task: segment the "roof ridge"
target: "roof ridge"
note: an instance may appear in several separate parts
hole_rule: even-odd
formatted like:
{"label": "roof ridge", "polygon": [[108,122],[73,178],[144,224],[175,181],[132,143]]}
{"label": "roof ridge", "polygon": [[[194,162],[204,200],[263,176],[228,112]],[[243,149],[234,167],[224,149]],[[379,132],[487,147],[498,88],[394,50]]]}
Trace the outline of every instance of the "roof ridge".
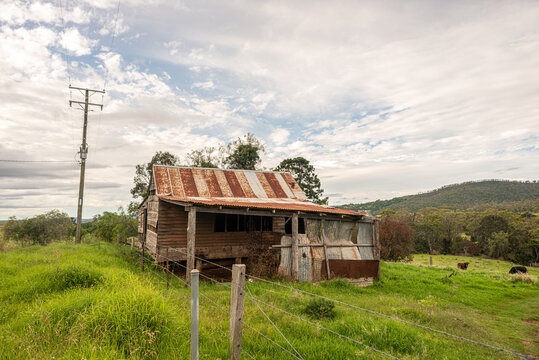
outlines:
{"label": "roof ridge", "polygon": [[288,171],[283,171],[261,170],[257,170],[235,169],[213,168],[186,166],[162,165],[163,164],[154,164],[153,167],[157,167],[176,168],[190,169],[209,170],[216,170],[227,171],[246,172],[250,172],[277,173],[291,173]]}

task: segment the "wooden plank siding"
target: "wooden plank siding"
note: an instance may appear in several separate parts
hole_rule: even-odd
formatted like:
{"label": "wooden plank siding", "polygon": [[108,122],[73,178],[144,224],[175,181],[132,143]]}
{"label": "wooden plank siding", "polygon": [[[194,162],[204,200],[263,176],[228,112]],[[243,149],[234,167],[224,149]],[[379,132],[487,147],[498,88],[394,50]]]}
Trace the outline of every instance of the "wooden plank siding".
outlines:
{"label": "wooden plank siding", "polygon": [[[197,212],[196,221],[195,250],[197,256],[203,256],[209,259],[244,257],[249,255],[249,249],[256,248],[266,249],[273,245],[280,244],[280,239],[284,229],[284,218],[274,221],[274,231],[260,232],[214,232],[214,221],[216,214],[212,213]],[[184,207],[160,201],[159,206],[159,213],[158,240],[157,245],[161,250],[167,247],[183,249],[181,253],[173,252],[169,253],[170,257],[185,259],[185,250],[187,246],[187,225],[188,213]]]}

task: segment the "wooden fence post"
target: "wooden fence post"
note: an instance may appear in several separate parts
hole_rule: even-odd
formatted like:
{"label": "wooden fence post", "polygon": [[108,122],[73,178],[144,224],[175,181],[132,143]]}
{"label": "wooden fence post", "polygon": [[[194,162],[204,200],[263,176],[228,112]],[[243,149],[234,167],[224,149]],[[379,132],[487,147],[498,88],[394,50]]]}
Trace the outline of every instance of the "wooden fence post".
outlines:
{"label": "wooden fence post", "polygon": [[144,271],[144,265],[145,249],[145,244],[143,241],[142,246],[142,271]]}
{"label": "wooden fence post", "polygon": [[199,329],[199,271],[195,269],[190,271],[191,287],[191,348],[191,360],[199,360],[199,347],[198,349],[199,335],[198,331]]}
{"label": "wooden fence post", "polygon": [[433,264],[433,260],[431,255],[429,259],[430,266],[434,265]]}
{"label": "wooden fence post", "polygon": [[299,250],[298,246],[299,240],[298,229],[299,225],[298,214],[293,212],[292,217],[292,235],[291,258],[291,276],[293,280],[298,280],[299,266]]}
{"label": "wooden fence post", "polygon": [[230,309],[229,341],[230,349],[230,360],[241,360],[242,329],[244,306],[244,292],[245,282],[246,266],[243,264],[234,264],[232,268],[231,306]]}

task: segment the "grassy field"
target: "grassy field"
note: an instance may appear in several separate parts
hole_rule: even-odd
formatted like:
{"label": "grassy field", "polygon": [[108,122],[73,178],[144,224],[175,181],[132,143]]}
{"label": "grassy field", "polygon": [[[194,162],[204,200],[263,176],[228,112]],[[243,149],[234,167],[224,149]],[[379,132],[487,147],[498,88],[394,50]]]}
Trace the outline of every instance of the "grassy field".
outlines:
{"label": "grassy field", "polygon": [[[439,255],[415,254],[413,259],[410,263],[414,265],[429,266],[430,261],[429,257],[433,257],[433,267],[442,268],[453,268],[457,269],[457,264],[467,262],[469,263],[467,271],[479,272],[508,273],[511,267],[519,265],[517,264],[513,264],[507,261],[491,259],[486,259],[478,257],[470,257],[450,255]],[[539,268],[527,267],[529,273],[535,276],[539,276]]]}
{"label": "grassy field", "polygon": [[[125,247],[100,243],[76,245],[57,244],[46,247],[33,247],[0,253],[0,359],[119,359],[130,358],[153,359],[187,359],[189,355],[189,291],[176,279],[171,283],[180,290],[167,290],[161,274],[155,267],[142,272],[139,255]],[[335,280],[318,284],[291,284],[296,287],[346,302],[469,338],[523,353],[539,355],[537,347],[539,312],[539,284],[513,282],[506,273],[509,263],[490,267],[482,258],[477,260],[486,271],[459,271],[449,279],[444,279],[455,267],[451,258],[446,265],[432,267],[398,263],[382,263],[382,280],[367,288],[356,287],[343,280]],[[310,320],[403,359],[511,359],[515,357],[373,315],[337,305],[335,319]],[[305,359],[380,359],[384,356],[267,307],[262,307]],[[201,283],[200,359],[223,359],[227,357],[227,342],[228,314],[215,307],[206,296],[225,308],[229,306],[230,290],[223,286]],[[306,318],[304,309],[311,299],[306,295],[262,282],[247,282],[254,297]],[[242,347],[256,359],[286,359],[292,357],[250,329],[244,327]],[[246,298],[244,321],[289,350],[286,343],[253,303]]]}

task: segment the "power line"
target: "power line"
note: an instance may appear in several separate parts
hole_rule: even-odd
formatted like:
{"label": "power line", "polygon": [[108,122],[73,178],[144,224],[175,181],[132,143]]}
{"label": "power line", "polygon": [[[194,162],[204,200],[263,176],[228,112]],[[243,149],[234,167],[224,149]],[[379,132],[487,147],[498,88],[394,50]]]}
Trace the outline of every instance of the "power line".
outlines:
{"label": "power line", "polygon": [[71,160],[24,160],[6,159],[0,159],[0,162],[5,162],[24,163],[72,163],[75,161]]}

